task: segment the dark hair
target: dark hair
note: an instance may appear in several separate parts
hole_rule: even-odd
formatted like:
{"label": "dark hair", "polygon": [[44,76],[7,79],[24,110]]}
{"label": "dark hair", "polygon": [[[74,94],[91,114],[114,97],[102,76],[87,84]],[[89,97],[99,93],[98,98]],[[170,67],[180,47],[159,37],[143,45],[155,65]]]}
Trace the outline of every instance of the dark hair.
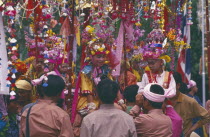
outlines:
{"label": "dark hair", "polygon": [[139,87],[138,85],[129,85],[131,86],[127,86],[124,90],[123,95],[125,99],[129,102],[135,102],[136,98],[135,100],[135,97],[137,94]]}
{"label": "dark hair", "polygon": [[10,95],[7,95],[5,98],[6,104],[8,104],[8,106],[11,102],[15,102],[18,101],[19,96],[17,95],[16,94],[14,99],[10,99]]}
{"label": "dark hair", "polygon": [[[151,85],[150,90],[150,92],[157,94],[164,95],[164,93],[165,93],[163,88],[159,85],[155,84],[156,85]],[[161,109],[162,107],[163,102],[154,102],[147,99],[151,106],[156,109]]]}
{"label": "dark hair", "polygon": [[182,82],[180,85],[180,89],[179,89],[181,93],[185,94],[189,92],[191,90],[188,89],[187,84]]}
{"label": "dark hair", "polygon": [[177,72],[173,72],[173,76],[175,80],[176,84],[182,84],[183,82],[182,83],[182,78],[181,74]]}
{"label": "dark hair", "polygon": [[97,86],[97,93],[101,101],[106,104],[113,104],[115,99],[116,99],[119,88],[118,84],[115,82],[107,78],[108,79],[105,79],[99,82]]}
{"label": "dark hair", "polygon": [[55,96],[60,95],[63,90],[65,86],[65,82],[64,81],[60,76],[54,75],[49,75],[47,76],[48,80],[45,82],[44,80],[43,83],[46,83],[47,81],[47,86],[45,87],[42,86],[42,91],[40,92],[47,96],[50,97],[51,97]]}

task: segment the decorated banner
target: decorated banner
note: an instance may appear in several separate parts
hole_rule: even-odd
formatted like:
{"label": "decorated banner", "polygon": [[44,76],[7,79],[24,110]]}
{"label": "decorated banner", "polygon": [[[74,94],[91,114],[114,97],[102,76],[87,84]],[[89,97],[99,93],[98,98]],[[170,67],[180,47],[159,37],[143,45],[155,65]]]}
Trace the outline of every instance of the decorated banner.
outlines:
{"label": "decorated banner", "polygon": [[0,53],[0,94],[9,94],[9,87],[8,87],[6,82],[7,76],[7,69],[8,65],[7,67],[8,62],[7,53],[6,47],[5,36],[3,23],[2,12],[0,12],[0,50],[1,48]]}

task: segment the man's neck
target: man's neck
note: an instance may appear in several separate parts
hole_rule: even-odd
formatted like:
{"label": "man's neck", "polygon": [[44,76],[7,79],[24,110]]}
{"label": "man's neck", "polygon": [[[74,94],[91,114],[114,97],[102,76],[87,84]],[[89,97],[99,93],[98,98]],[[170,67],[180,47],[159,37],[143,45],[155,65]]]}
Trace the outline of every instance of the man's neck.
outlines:
{"label": "man's neck", "polygon": [[41,99],[46,100],[52,100],[53,102],[57,102],[57,97],[51,97],[45,96]]}

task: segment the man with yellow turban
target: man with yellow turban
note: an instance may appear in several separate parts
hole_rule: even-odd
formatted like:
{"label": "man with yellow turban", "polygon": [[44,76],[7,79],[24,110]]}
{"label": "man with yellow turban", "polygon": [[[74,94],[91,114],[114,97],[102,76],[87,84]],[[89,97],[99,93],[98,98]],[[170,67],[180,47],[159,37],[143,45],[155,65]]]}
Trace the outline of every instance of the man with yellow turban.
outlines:
{"label": "man with yellow turban", "polygon": [[21,111],[24,106],[30,103],[31,103],[31,94],[32,86],[28,81],[24,80],[20,80],[16,81],[15,85],[17,89],[16,92],[18,96],[18,102],[20,106],[19,108],[19,112]]}

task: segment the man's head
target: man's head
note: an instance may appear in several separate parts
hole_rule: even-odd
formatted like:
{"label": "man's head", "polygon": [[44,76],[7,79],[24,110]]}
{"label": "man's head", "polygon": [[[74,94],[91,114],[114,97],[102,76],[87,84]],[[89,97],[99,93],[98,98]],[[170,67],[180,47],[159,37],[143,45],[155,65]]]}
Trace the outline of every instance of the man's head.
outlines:
{"label": "man's head", "polygon": [[34,67],[35,65],[35,70],[39,72],[43,70],[44,66],[44,59],[40,57],[41,58],[37,58],[35,61]]}
{"label": "man's head", "polygon": [[61,74],[67,73],[69,69],[69,64],[65,63],[63,63],[59,65],[59,70]]}
{"label": "man's head", "polygon": [[11,97],[8,96],[8,98],[6,98],[7,104],[7,109],[9,114],[18,114],[18,100],[17,96],[12,96],[14,97],[9,96]]}
{"label": "man's head", "polygon": [[30,100],[31,98],[31,94],[32,86],[28,81],[24,80],[18,80],[15,84],[17,89],[17,93],[19,97],[18,101],[22,101],[21,102]]}
{"label": "man's head", "polygon": [[163,70],[164,63],[162,59],[149,59],[147,60],[148,64],[149,67],[152,72],[153,73],[157,73]]}
{"label": "man's head", "polygon": [[143,106],[146,110],[153,109],[161,109],[162,107],[162,105],[165,99],[164,93],[165,93],[164,89],[159,85],[154,83],[150,83],[152,84],[148,84],[144,89],[143,96],[144,97]]}
{"label": "man's head", "polygon": [[176,83],[176,91],[180,91],[180,88],[183,82],[182,81],[182,77],[180,73],[176,72],[174,72],[173,75],[174,79]]}
{"label": "man's head", "polygon": [[196,82],[192,80],[190,80],[188,85],[187,86],[189,90],[189,92],[197,93],[198,90]]}
{"label": "man's head", "polygon": [[[65,86],[65,82],[64,81],[60,76],[54,75],[48,75],[46,80],[45,78],[45,81],[43,81],[42,88],[42,92],[40,92],[44,94],[44,96],[51,97],[57,97],[57,96],[59,97]],[[45,84],[47,86],[44,86],[44,82]]]}
{"label": "man's head", "polygon": [[131,85],[127,87],[126,87],[123,93],[123,95],[127,102],[135,102],[135,98],[137,94],[139,87],[138,85]]}
{"label": "man's head", "polygon": [[109,79],[105,79],[101,81],[100,81],[97,86],[97,92],[99,99],[103,102],[101,103],[108,104],[113,104],[115,99],[116,99],[119,88],[118,84],[115,82]]}

